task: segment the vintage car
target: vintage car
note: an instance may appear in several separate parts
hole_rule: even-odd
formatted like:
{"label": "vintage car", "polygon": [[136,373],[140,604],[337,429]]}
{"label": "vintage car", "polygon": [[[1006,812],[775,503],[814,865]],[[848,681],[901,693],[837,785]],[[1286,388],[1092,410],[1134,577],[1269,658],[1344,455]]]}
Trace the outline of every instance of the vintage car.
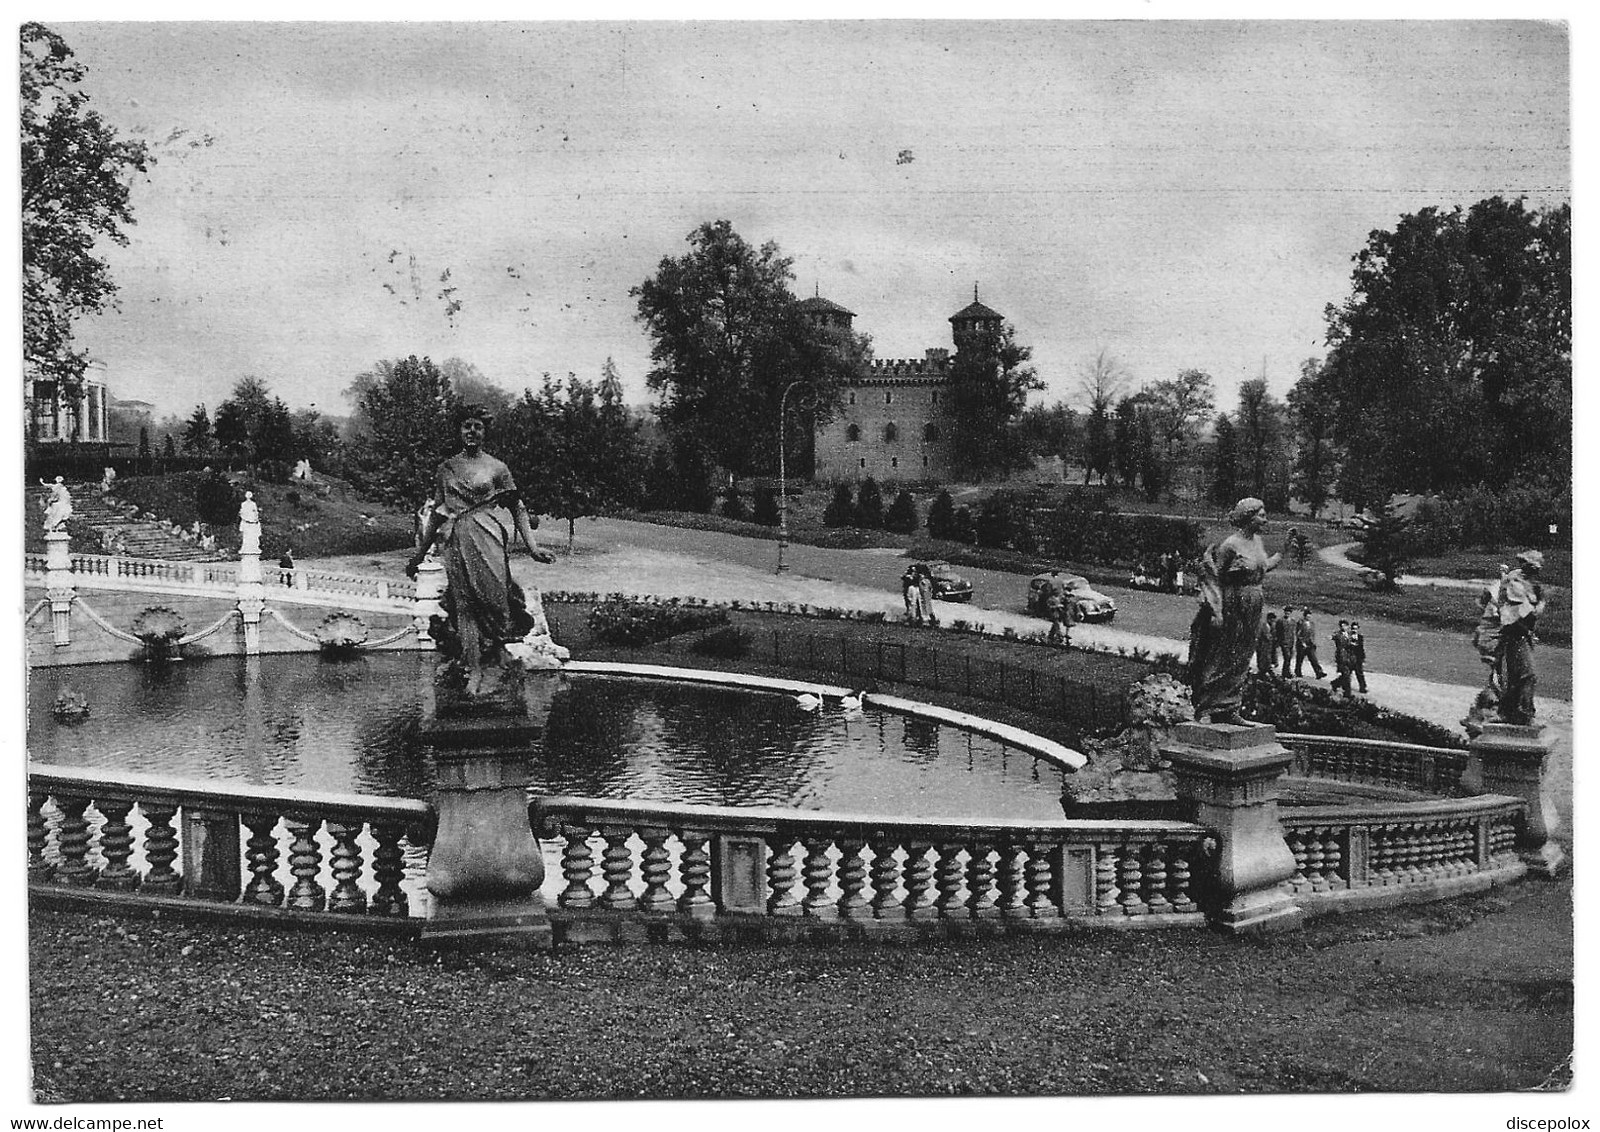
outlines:
{"label": "vintage car", "polygon": [[931,574],[933,597],[937,600],[949,602],[971,602],[973,595],[973,588],[971,582],[959,574],[946,562],[930,562],[926,564]]}
{"label": "vintage car", "polygon": [[[1092,588],[1086,578],[1077,575],[1061,574],[1055,579],[1065,587],[1067,600],[1073,607],[1075,620],[1091,622],[1110,622],[1116,615],[1116,604],[1113,599]],[[1046,571],[1030,578],[1027,599],[1028,612],[1045,617],[1044,598],[1044,583],[1051,578]]]}

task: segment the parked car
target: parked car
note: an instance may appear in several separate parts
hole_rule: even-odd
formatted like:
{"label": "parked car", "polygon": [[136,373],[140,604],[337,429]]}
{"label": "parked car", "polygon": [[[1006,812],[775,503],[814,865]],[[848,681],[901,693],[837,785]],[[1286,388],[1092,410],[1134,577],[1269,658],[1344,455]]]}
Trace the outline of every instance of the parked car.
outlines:
{"label": "parked car", "polygon": [[[1112,598],[1092,588],[1086,578],[1077,575],[1061,574],[1055,579],[1066,588],[1067,599],[1074,607],[1076,621],[1109,622],[1115,617],[1117,606]],[[1027,600],[1028,612],[1045,617],[1044,598],[1044,583],[1051,578],[1046,571],[1030,578]]]}
{"label": "parked car", "polygon": [[935,599],[950,602],[971,602],[973,595],[972,583],[955,571],[950,564],[943,562],[929,562],[928,565],[932,579],[933,595]]}

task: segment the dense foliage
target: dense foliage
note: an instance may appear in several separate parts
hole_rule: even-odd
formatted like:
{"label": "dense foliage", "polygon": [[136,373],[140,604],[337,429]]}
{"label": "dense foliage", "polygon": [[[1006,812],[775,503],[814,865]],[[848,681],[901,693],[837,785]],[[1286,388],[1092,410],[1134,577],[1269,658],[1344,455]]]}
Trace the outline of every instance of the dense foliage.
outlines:
{"label": "dense foliage", "polygon": [[596,639],[604,643],[634,647],[652,644],[683,633],[726,624],[729,616],[724,609],[652,604],[615,599],[601,603],[589,612],[587,622]]}
{"label": "dense foliage", "polygon": [[73,319],[102,311],[118,290],[105,260],[93,254],[98,239],[126,245],[124,227],[134,222],[129,202],[131,175],[145,172],[153,160],[143,142],[121,139],[90,105],[80,85],[86,74],[63,39],[44,25],[29,22],[20,29],[21,188],[24,374],[74,402],[81,387],[88,354],[73,346]]}

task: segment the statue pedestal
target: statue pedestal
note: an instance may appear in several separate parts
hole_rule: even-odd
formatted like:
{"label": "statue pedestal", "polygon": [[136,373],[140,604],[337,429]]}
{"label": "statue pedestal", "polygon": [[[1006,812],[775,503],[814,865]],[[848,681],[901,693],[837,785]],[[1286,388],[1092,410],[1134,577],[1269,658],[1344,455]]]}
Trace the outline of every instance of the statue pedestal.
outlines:
{"label": "statue pedestal", "polygon": [[44,535],[46,546],[46,584],[47,596],[51,604],[53,643],[59,647],[70,645],[70,612],[76,595],[71,566],[70,535],[65,529],[49,530]]}
{"label": "statue pedestal", "polygon": [[1462,789],[1468,792],[1507,795],[1525,801],[1528,815],[1518,843],[1519,854],[1534,874],[1549,877],[1559,873],[1567,857],[1552,837],[1560,827],[1548,783],[1548,757],[1556,742],[1543,724],[1523,725],[1487,722],[1480,733],[1469,742],[1470,761],[1462,776]]}
{"label": "statue pedestal", "polygon": [[1274,727],[1264,724],[1182,723],[1174,731],[1171,742],[1161,748],[1161,754],[1171,762],[1179,800],[1187,805],[1189,819],[1212,830],[1218,841],[1216,907],[1208,910],[1214,923],[1231,933],[1265,933],[1298,928],[1304,915],[1283,885],[1295,872],[1295,860],[1283,836],[1277,808],[1280,781],[1292,761],[1292,754],[1276,741]]}
{"label": "statue pedestal", "polygon": [[[471,701],[453,690],[439,689],[436,709],[423,724],[421,737],[434,751],[438,783],[435,796],[438,824],[429,859],[426,885],[433,899],[421,939],[430,943],[502,940],[536,948],[551,946],[551,928],[540,891],[545,873],[542,851],[529,822],[529,757],[542,731],[554,682],[548,677],[533,677],[531,689],[513,675],[496,695]],[[529,712],[529,692],[545,706],[537,715]]]}

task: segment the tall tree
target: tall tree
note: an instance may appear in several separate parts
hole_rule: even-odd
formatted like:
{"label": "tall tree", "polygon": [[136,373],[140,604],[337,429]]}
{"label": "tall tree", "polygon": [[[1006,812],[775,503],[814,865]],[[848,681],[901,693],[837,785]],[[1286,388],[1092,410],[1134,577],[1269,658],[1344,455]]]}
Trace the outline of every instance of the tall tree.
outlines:
{"label": "tall tree", "polygon": [[1295,493],[1310,509],[1313,516],[1318,514],[1331,496],[1338,461],[1332,434],[1333,414],[1329,396],[1318,386],[1323,364],[1320,359],[1312,358],[1302,362],[1300,378],[1288,394],[1288,404],[1295,444],[1292,485]]}
{"label": "tall tree", "polygon": [[1079,388],[1087,406],[1083,435],[1083,458],[1086,484],[1094,473],[1098,472],[1103,480],[1116,466],[1116,450],[1113,414],[1117,400],[1126,389],[1129,379],[1125,366],[1110,353],[1108,348],[1103,347],[1081,366]]}
{"label": "tall tree", "polygon": [[1117,476],[1123,487],[1130,487],[1135,484],[1141,467],[1139,426],[1140,406],[1135,396],[1128,395],[1121,398],[1117,404],[1114,425],[1114,463]]}
{"label": "tall tree", "polygon": [[1210,455],[1211,482],[1209,496],[1212,502],[1222,506],[1231,506],[1240,498],[1238,478],[1239,454],[1238,434],[1232,419],[1227,413],[1217,415],[1214,427]]}
{"label": "tall tree", "polygon": [[206,455],[212,450],[213,442],[212,422],[204,404],[197,406],[184,426],[182,445],[184,452],[195,455]]}
{"label": "tall tree", "polygon": [[20,33],[21,178],[24,376],[47,384],[55,396],[75,401],[82,387],[87,355],[73,346],[73,321],[77,316],[100,312],[112,301],[117,289],[106,261],[93,254],[99,238],[126,245],[125,226],[135,223],[129,203],[131,176],[146,172],[153,159],[142,142],[121,139],[89,104],[88,96],[80,87],[86,72],[62,38],[44,25],[23,23]]}
{"label": "tall tree", "polygon": [[1265,502],[1270,510],[1281,512],[1287,508],[1289,493],[1289,462],[1284,405],[1268,392],[1266,378],[1247,379],[1241,383],[1236,417],[1239,460],[1244,489]]}
{"label": "tall tree", "polygon": [[1030,364],[1032,349],[1017,342],[1013,325],[1003,322],[998,332],[976,336],[960,349],[952,362],[948,387],[951,428],[951,451],[956,468],[964,475],[979,478],[1024,467],[1029,462],[1026,450],[1013,425],[1024,409],[1028,392],[1045,387]]}
{"label": "tall tree", "polygon": [[[680,257],[663,257],[654,275],[630,291],[637,302],[637,316],[653,338],[648,386],[662,397],[657,412],[677,452],[701,452],[737,475],[774,472],[777,464],[778,412],[784,390],[797,379],[810,384],[803,402],[807,426],[831,413],[842,381],[859,370],[871,353],[868,338],[845,330],[820,327],[803,317],[791,293],[792,263],[771,241],[756,249],[744,241],[725,219],[703,224],[688,236],[690,250]],[[801,451],[810,427],[788,431]]]}
{"label": "tall tree", "polygon": [[1175,379],[1155,382],[1142,391],[1143,400],[1151,412],[1151,428],[1169,466],[1175,466],[1184,459],[1199,430],[1210,420],[1215,408],[1215,392],[1212,377],[1200,370],[1188,369],[1180,372]]}
{"label": "tall tree", "polygon": [[389,501],[415,506],[432,491],[436,465],[459,447],[459,439],[452,427],[459,401],[444,374],[431,360],[413,355],[398,361],[380,360],[373,369],[357,377],[345,394],[356,403],[351,422],[350,467],[360,481]]}
{"label": "tall tree", "polygon": [[1333,434],[1347,456],[1340,474],[1340,495],[1352,502],[1378,503],[1395,491],[1455,491],[1481,482],[1498,487],[1517,479],[1565,480],[1571,468],[1571,204],[1529,210],[1523,201],[1491,197],[1464,211],[1429,208],[1401,217],[1393,231],[1374,231],[1355,258],[1349,298],[1327,310],[1329,354],[1319,385],[1332,412]]}
{"label": "tall tree", "polygon": [[1077,458],[1082,451],[1081,426],[1076,412],[1061,400],[1049,405],[1029,405],[1017,419],[1016,430],[1024,451],[1032,455],[1060,457],[1064,462]]}

